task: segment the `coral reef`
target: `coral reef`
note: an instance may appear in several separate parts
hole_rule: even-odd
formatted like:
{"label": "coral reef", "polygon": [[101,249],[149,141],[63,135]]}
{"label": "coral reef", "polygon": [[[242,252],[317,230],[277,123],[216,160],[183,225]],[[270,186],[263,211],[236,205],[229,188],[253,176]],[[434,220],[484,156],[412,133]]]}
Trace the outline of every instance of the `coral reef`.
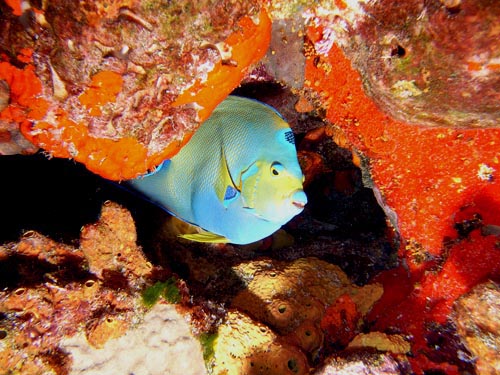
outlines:
{"label": "coral reef", "polygon": [[[361,84],[355,73],[353,81],[345,84],[340,95],[328,94],[328,98],[340,99],[337,106],[332,101],[329,108],[330,118],[341,130],[334,126],[326,128],[333,137],[345,138],[357,157],[360,153],[370,161],[366,171],[370,176],[369,183],[374,185],[382,206],[403,239],[400,255],[408,266],[382,276],[378,281],[384,284],[385,295],[373,316],[379,330],[389,330],[414,335],[416,343],[412,348],[419,353],[412,363],[413,369],[420,373],[426,369],[440,368],[450,374],[457,371],[457,366],[434,362],[428,358],[435,348],[429,347],[426,337],[432,330],[432,322],[445,323],[453,301],[477,283],[489,277],[498,278],[498,252],[496,248],[497,239],[493,236],[483,236],[479,229],[483,224],[498,225],[498,195],[500,184],[490,173],[485,179],[481,171],[486,167],[490,172],[496,169],[498,159],[497,142],[499,135],[497,130],[483,131],[425,130],[391,120],[379,112],[364,95],[360,90]],[[484,223],[468,231],[464,238],[456,229],[464,222],[473,222],[476,215],[487,218]],[[331,57],[339,65],[343,58],[341,52],[334,47]],[[344,78],[349,65],[347,61],[342,69]],[[332,78],[323,80],[326,86]],[[458,355],[460,349],[450,349]],[[474,262],[464,261],[473,257]],[[333,86],[332,93],[339,89]]]}
{"label": "coral reef", "polygon": [[[499,87],[499,2],[484,0],[408,1],[401,5],[387,0],[318,2],[309,0],[233,1],[26,1],[10,0],[0,3],[0,155],[29,154],[41,148],[47,155],[74,159],[101,176],[115,180],[130,178],[152,169],[179,150],[214,107],[231,92],[263,100],[279,110],[294,129],[309,202],[302,215],[272,237],[247,247],[190,245],[176,240],[177,222],[165,225],[165,213],[156,213],[144,203],[128,206],[138,226],[138,234],[129,211],[111,202],[104,206],[99,222],[83,227],[79,244],[51,239],[35,231],[26,232],[19,242],[0,245],[3,290],[0,294],[0,369],[21,373],[107,371],[82,362],[87,358],[128,353],[127,341],[140,342],[146,336],[161,340],[170,322],[160,319],[156,313],[183,319],[161,301],[179,302],[178,309],[191,316],[192,329],[200,336],[208,369],[214,373],[285,374],[301,373],[450,374],[498,372],[496,310],[500,270]],[[20,213],[4,212],[7,219],[31,215],[25,208],[48,192],[40,189],[15,201],[13,188],[6,191],[4,207],[17,207]],[[56,180],[28,170],[39,180]],[[158,370],[140,366],[146,374]],[[47,203],[43,215],[55,208]],[[145,256],[137,241],[149,252]]]}
{"label": "coral reef", "polygon": [[[188,140],[201,121],[239,84],[245,71],[265,53],[270,39],[270,21],[258,2],[219,2],[213,7],[207,2],[178,2],[170,5],[155,1],[115,1],[109,4],[97,2],[60,1],[42,2],[40,7],[30,6],[20,15],[20,2],[12,1],[11,6],[1,3],[2,17],[0,39],[1,64],[0,77],[10,88],[10,103],[1,113],[2,124],[16,122],[27,139],[56,157],[70,157],[85,164],[87,168],[107,178],[118,180],[132,178],[153,168],[166,158],[173,156]],[[30,152],[34,146],[21,144],[22,152]]]}
{"label": "coral reef", "polygon": [[[254,250],[243,247],[234,250],[226,245],[224,249],[215,249],[204,246],[183,248],[174,258],[177,267],[184,272],[184,276],[189,283],[194,305],[191,309],[195,326],[202,332],[209,332],[213,338],[211,353],[206,363],[210,372],[216,374],[277,374],[309,373],[329,353],[342,351],[347,345],[364,327],[366,315],[383,292],[381,285],[369,284],[362,287],[353,284],[339,267],[314,257],[308,257],[283,261],[252,255]],[[393,337],[393,345],[379,344],[379,350],[400,353],[405,351],[409,345],[403,338]],[[369,343],[361,343],[360,356],[371,351]],[[341,303],[349,299],[353,309],[348,309]],[[384,337],[390,341],[392,337],[379,334]]]}
{"label": "coral reef", "polygon": [[412,124],[432,126],[461,127],[498,127],[500,111],[497,93],[500,86],[500,49],[495,37],[498,33],[498,18],[500,14],[500,4],[486,0],[479,1],[465,0],[450,3],[445,1],[437,2],[407,1],[403,4],[397,4],[389,0],[380,0],[371,2],[359,1],[346,2],[338,1],[312,9],[313,24],[318,27],[319,38],[316,42],[318,53],[327,55],[332,44],[341,46],[353,65],[363,75],[363,84],[371,98],[382,110],[393,118]]}
{"label": "coral reef", "polygon": [[[2,245],[0,261],[14,265],[21,275],[0,293],[0,339],[2,344],[0,354],[2,368],[27,374],[50,373],[90,374],[121,373],[192,373],[204,373],[200,343],[194,339],[184,319],[188,312],[204,345],[206,366],[212,374],[307,374],[321,351],[330,345],[345,346],[361,328],[365,317],[373,304],[383,293],[381,286],[376,284],[359,287],[353,284],[339,267],[315,258],[301,258],[291,262],[264,259],[239,262],[231,268],[213,261],[206,245],[199,245],[205,253],[204,258],[193,259],[192,250],[182,251],[184,261],[191,267],[191,285],[213,279],[225,269],[233,274],[233,279],[221,280],[225,288],[217,295],[230,301],[231,309],[220,308],[214,317],[214,305],[204,292],[193,301],[180,279],[172,278],[151,284],[160,277],[164,280],[166,273],[161,267],[153,267],[137,245],[135,227],[129,212],[115,203],[107,202],[103,205],[99,221],[82,228],[78,247],[59,243],[35,232],[27,232],[19,242]],[[352,329],[344,343],[338,343],[336,330],[345,329],[347,320],[352,321]],[[181,315],[160,299],[180,304]],[[233,295],[231,284],[237,280],[244,285]],[[351,303],[353,312],[346,310],[345,299]],[[232,262],[239,257],[238,253],[228,254]],[[396,350],[378,345],[380,351]],[[211,340],[201,338],[213,331]],[[363,342],[361,348],[371,346]]]}
{"label": "coral reef", "polygon": [[[412,351],[417,354],[411,361],[414,371],[421,373],[426,370],[439,368],[447,373],[456,373],[459,366],[468,367],[468,359],[460,360],[460,345],[453,347],[456,338],[447,323],[453,302],[479,282],[500,276],[497,238],[481,228],[499,224],[498,210],[500,185],[495,175],[499,160],[498,145],[500,134],[497,129],[482,130],[432,129],[419,127],[392,119],[378,109],[362,90],[362,77],[351,67],[351,63],[337,45],[328,45],[329,49],[325,50],[323,26],[308,28],[308,34],[311,44],[306,69],[306,78],[310,87],[319,93],[326,110],[326,117],[331,123],[324,131],[352,151],[355,159],[365,171],[367,185],[374,187],[374,191],[392,224],[398,229],[402,239],[400,255],[407,265],[381,275],[376,279],[384,285],[385,294],[370,315],[376,329],[414,335]],[[442,330],[450,347],[434,346],[432,337],[435,330]],[[444,361],[434,361],[436,350],[454,352]]]}
{"label": "coral reef", "polygon": [[[18,243],[12,243],[0,246],[0,260],[5,269],[12,267],[17,273],[17,279],[2,279],[2,283],[10,283],[0,291],[0,311],[2,315],[0,322],[0,374],[18,373],[27,374],[58,373],[111,373],[108,366],[116,367],[121,362],[122,369],[129,368],[128,373],[135,368],[148,373],[161,373],[161,367],[155,363],[153,372],[149,370],[153,359],[166,354],[165,349],[174,359],[179,351],[190,350],[193,359],[197,352],[200,358],[196,372],[203,367],[198,341],[191,336],[183,316],[176,313],[172,306],[159,304],[145,315],[145,309],[139,291],[145,287],[155,271],[135,242],[136,232],[130,213],[116,204],[109,202],[103,206],[100,221],[83,227],[79,248],[58,243],[36,232],[27,232]],[[134,347],[134,343],[146,341],[152,345],[145,358],[143,346]],[[176,373],[185,373],[181,363]],[[178,331],[171,330],[171,326],[178,326]],[[164,342],[164,346],[158,347],[158,342]],[[110,362],[102,363],[103,358]],[[173,372],[173,367],[166,364]]]}
{"label": "coral reef", "polygon": [[[372,101],[368,99],[362,90],[360,77],[338,47],[333,46],[327,58],[312,54],[308,60],[307,77],[328,104],[326,116],[333,123],[327,127],[326,132],[336,138],[345,138],[346,146],[351,147],[370,161],[365,172],[371,176],[371,185],[380,191],[380,203],[395,211],[397,218],[396,224],[402,236],[415,246],[421,246],[423,253],[430,257],[440,252],[443,238],[454,236],[453,216],[484,195],[491,196],[491,192],[499,189],[494,176],[499,161],[496,141],[500,135],[498,130],[478,130],[424,129],[393,120],[379,111]],[[316,56],[328,66],[315,64]],[[342,77],[342,85],[335,82],[335,77]],[[485,176],[482,172],[485,168],[491,172]]]}
{"label": "coral reef", "polygon": [[[255,319],[268,325],[281,335],[286,337],[285,341],[293,343],[310,355],[318,351],[324,344],[323,331],[330,333],[344,328],[344,324],[333,327],[331,307],[335,305],[339,299],[348,298],[353,302],[354,318],[352,334],[358,329],[358,324],[383,293],[381,286],[376,284],[359,287],[352,284],[345,274],[339,267],[314,258],[302,258],[292,262],[258,261],[238,265],[234,270],[240,279],[249,281],[245,288],[236,295],[232,301],[232,307],[245,312]],[[335,338],[341,335],[336,331]]]}

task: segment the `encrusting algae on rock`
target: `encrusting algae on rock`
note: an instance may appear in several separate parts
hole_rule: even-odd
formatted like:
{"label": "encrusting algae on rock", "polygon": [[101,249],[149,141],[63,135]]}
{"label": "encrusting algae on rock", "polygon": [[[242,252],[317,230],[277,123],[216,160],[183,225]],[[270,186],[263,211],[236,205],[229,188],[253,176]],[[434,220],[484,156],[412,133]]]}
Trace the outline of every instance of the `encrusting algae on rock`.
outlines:
{"label": "encrusting algae on rock", "polygon": [[[499,276],[498,238],[482,234],[482,226],[499,224],[500,182],[494,176],[500,163],[498,122],[492,121],[498,113],[498,101],[493,100],[490,106],[477,106],[478,102],[491,100],[492,87],[498,86],[498,71],[480,66],[485,78],[479,82],[473,66],[456,65],[457,80],[440,79],[441,74],[447,77],[454,76],[454,64],[441,64],[435,74],[419,69],[420,47],[440,48],[436,40],[401,40],[387,45],[388,51],[392,48],[395,54],[384,59],[376,59],[377,64],[393,68],[408,61],[407,71],[393,70],[393,75],[381,77],[386,81],[402,74],[416,75],[429,82],[437,80],[453,86],[462,80],[466,83],[457,86],[452,95],[440,86],[421,95],[408,97],[406,101],[390,104],[390,95],[377,97],[390,108],[386,112],[397,111],[410,103],[431,100],[437,110],[426,117],[434,125],[447,126],[439,128],[424,127],[391,118],[378,107],[363,91],[363,82],[370,80],[371,94],[383,91],[384,87],[365,69],[355,70],[352,66],[365,66],[369,58],[360,58],[355,62],[350,60],[358,50],[348,43],[350,36],[363,35],[362,43],[383,37],[376,32],[365,32],[390,26],[376,22],[367,8],[360,8],[361,29],[337,29],[343,37],[336,43],[335,26],[348,21],[328,16],[336,14],[336,10],[318,12],[307,32],[306,83],[311,89],[318,93],[330,124],[326,125],[326,134],[343,140],[343,145],[350,148],[368,177],[368,181],[402,240],[399,254],[405,265],[382,274],[376,280],[384,284],[385,293],[369,318],[378,330],[394,331],[413,336],[412,352],[416,355],[410,359],[414,371],[419,374],[437,369],[452,374],[458,373],[459,365],[468,367],[467,359],[461,362],[459,349],[455,349],[455,360],[432,360],[443,351],[442,345],[432,346],[430,337],[437,328],[448,331],[447,324],[454,301],[479,282]],[[476,48],[487,48],[492,39],[483,34],[465,31],[479,27],[484,30],[495,25],[491,20],[498,20],[499,6],[483,8],[480,2],[462,1],[455,10],[448,10],[444,4],[413,2],[406,4],[411,7],[431,7],[425,17],[431,15],[435,30],[460,28],[460,35],[476,42],[457,43],[452,34],[444,33],[438,37],[450,48],[473,53]],[[442,93],[461,110],[466,104],[474,107],[469,117],[450,125],[441,116],[454,104],[439,99]],[[383,14],[386,1],[378,1],[370,4],[377,17]],[[467,88],[484,95],[472,101],[467,95],[456,101]],[[418,13],[403,14],[415,23],[415,28],[402,33],[418,30]],[[488,19],[484,29],[480,20],[471,15],[483,12]],[[374,53],[384,46],[368,43],[375,48],[361,49],[362,53]],[[448,58],[466,59],[472,55],[446,53]],[[403,25],[395,12],[393,25]],[[485,56],[497,55],[498,49],[492,49]],[[431,63],[443,63],[433,54]],[[484,165],[492,172],[483,177]],[[408,122],[414,117],[402,111]],[[422,88],[428,83],[414,79]],[[470,24],[462,26],[465,17]],[[483,126],[490,129],[479,129],[475,126]],[[432,104],[424,109],[431,111]]]}
{"label": "encrusting algae on rock", "polygon": [[[0,3],[3,31],[0,35],[0,78],[10,86],[10,104],[0,112],[1,120],[16,123],[30,142],[56,157],[72,158],[86,165],[88,169],[106,178],[117,180],[132,178],[153,169],[165,159],[173,156],[189,139],[198,126],[223,99],[238,85],[246,71],[264,55],[270,40],[270,19],[258,1],[239,2],[236,6],[231,2],[218,2],[216,6],[208,6],[203,2],[177,2],[168,5],[155,1],[140,2],[127,0],[104,4],[97,2],[60,1],[42,2],[39,8],[25,1],[26,13],[37,16],[23,18],[18,14],[19,2]],[[216,46],[222,43],[230,53],[222,56]],[[33,146],[28,144],[22,152],[32,152]],[[30,81],[19,79],[28,74]]]}

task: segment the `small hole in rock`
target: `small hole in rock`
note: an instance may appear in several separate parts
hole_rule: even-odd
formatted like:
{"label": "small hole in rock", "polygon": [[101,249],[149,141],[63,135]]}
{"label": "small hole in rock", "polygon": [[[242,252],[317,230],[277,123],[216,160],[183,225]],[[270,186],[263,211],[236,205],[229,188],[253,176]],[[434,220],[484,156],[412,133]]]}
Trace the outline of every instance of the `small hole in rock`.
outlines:
{"label": "small hole in rock", "polygon": [[391,51],[391,56],[394,57],[404,57],[406,53],[406,52],[405,48],[398,44],[392,48]]}
{"label": "small hole in rock", "polygon": [[34,312],[28,311],[26,312],[20,316],[23,320],[28,321],[34,318],[35,316]]}
{"label": "small hole in rock", "polygon": [[460,6],[456,5],[458,6],[447,7],[446,9],[449,15],[452,16],[453,16],[459,13],[461,10]]}
{"label": "small hole in rock", "polygon": [[89,280],[87,281],[86,281],[84,285],[86,286],[84,287],[90,288],[95,285],[95,281],[93,280]]}
{"label": "small hole in rock", "polygon": [[443,375],[445,374],[442,370],[438,369],[429,369],[431,370],[426,370],[424,371],[424,375]]}
{"label": "small hole in rock", "polygon": [[307,336],[311,336],[312,334],[312,332],[308,330],[306,331],[305,332],[306,337]]}
{"label": "small hole in rock", "polygon": [[0,330],[0,340],[2,340],[6,338],[7,336],[7,332],[4,330]]}
{"label": "small hole in rock", "polygon": [[284,305],[280,305],[278,308],[278,312],[282,314],[286,312],[286,306]]}
{"label": "small hole in rock", "polygon": [[288,368],[294,373],[297,373],[299,369],[298,368],[297,361],[294,359],[290,359],[287,363]]}
{"label": "small hole in rock", "polygon": [[27,231],[23,234],[24,239],[25,238],[30,238],[36,236],[36,232],[31,230],[29,230]]}

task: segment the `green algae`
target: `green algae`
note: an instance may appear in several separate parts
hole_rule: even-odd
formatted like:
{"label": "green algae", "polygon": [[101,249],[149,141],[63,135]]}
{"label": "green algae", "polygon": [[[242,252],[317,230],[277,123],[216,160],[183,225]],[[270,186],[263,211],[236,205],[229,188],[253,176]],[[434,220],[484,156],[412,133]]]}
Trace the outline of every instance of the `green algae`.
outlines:
{"label": "green algae", "polygon": [[199,336],[199,340],[202,347],[204,360],[207,365],[212,361],[214,354],[214,346],[216,341],[218,337],[218,333],[204,333]]}
{"label": "green algae", "polygon": [[179,289],[177,286],[177,279],[174,277],[172,277],[164,282],[157,282],[153,285],[145,289],[142,294],[142,300],[144,305],[148,308],[150,308],[155,305],[158,301],[160,297],[163,297],[167,302],[175,304],[180,302],[181,298]]}

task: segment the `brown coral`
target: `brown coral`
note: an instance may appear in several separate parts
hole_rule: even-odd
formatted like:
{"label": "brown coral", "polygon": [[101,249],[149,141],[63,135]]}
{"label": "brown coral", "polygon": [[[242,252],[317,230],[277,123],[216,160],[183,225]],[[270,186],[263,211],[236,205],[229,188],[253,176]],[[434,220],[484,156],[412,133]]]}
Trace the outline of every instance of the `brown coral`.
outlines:
{"label": "brown coral", "polygon": [[[101,348],[110,338],[116,338],[125,332],[130,322],[141,310],[138,296],[121,287],[128,285],[134,289],[145,286],[145,278],[151,275],[152,268],[135,242],[136,238],[135,227],[129,212],[109,201],[103,207],[100,222],[83,228],[80,248],[58,243],[35,232],[27,232],[18,243],[0,246],[0,260],[4,262],[14,259],[20,275],[26,276],[19,287],[6,288],[0,292],[0,311],[5,317],[0,323],[0,335],[3,344],[0,350],[0,368],[35,374],[57,368],[64,373],[69,365],[66,355],[61,352],[58,346],[62,338],[73,335],[84,327],[89,343]],[[40,267],[39,274],[32,271]]]}
{"label": "brown coral", "polygon": [[152,265],[147,260],[142,252],[137,246],[136,241],[135,225],[129,211],[111,202],[106,202],[102,209],[100,222],[94,224],[85,226],[82,230],[80,244],[81,250],[85,256],[89,263],[89,270],[99,278],[105,278],[107,274],[120,273],[132,280],[141,277],[148,275],[152,269]]}
{"label": "brown coral", "polygon": [[332,304],[340,297],[345,294],[349,295],[355,303],[360,314],[358,318],[365,315],[382,294],[382,288],[378,285],[368,285],[364,287],[358,287],[352,284],[346,275],[339,267],[315,258],[303,258],[292,262],[284,262],[268,260],[263,260],[240,264],[234,268],[235,272],[244,278],[250,280],[246,288],[239,292],[232,302],[232,306],[246,312],[255,319],[268,325],[284,336],[290,341],[295,343],[307,353],[313,353],[323,345],[323,333],[319,326],[325,314],[326,308]]}

